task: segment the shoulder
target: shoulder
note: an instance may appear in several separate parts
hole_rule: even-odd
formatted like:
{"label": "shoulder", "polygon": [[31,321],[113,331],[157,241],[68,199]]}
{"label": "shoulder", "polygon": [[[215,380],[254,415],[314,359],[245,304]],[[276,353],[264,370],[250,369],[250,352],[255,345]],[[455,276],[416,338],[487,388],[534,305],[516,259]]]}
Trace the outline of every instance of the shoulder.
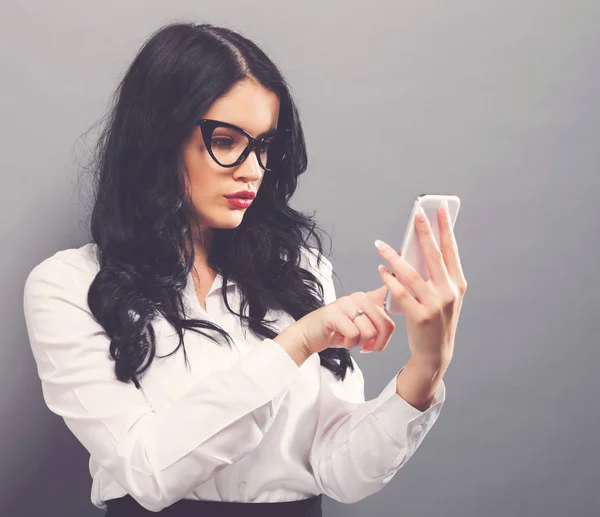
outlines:
{"label": "shoulder", "polygon": [[24,285],[24,292],[25,302],[31,295],[37,295],[43,292],[55,292],[56,289],[73,290],[91,284],[99,269],[98,259],[96,255],[97,247],[94,243],[89,243],[77,248],[71,248],[58,251],[38,264],[29,272]]}

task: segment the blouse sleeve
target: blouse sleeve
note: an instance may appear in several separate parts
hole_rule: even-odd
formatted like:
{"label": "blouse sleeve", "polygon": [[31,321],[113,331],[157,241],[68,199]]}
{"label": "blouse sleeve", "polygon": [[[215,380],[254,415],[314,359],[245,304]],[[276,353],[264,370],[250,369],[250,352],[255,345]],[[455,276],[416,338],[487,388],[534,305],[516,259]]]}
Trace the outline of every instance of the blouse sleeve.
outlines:
{"label": "blouse sleeve", "polygon": [[228,369],[218,371],[201,379],[166,410],[156,411],[141,392],[130,383],[119,382],[114,375],[114,363],[109,354],[109,339],[91,313],[87,304],[87,293],[91,280],[87,272],[52,256],[34,268],[27,278],[24,289],[24,310],[29,338],[41,383],[44,400],[51,411],[63,418],[67,426],[93,457],[133,498],[149,511],[159,511],[184,497],[220,469],[239,460],[257,447],[270,427],[276,411],[270,401],[282,394],[296,378],[300,369],[280,345],[268,338]]}
{"label": "blouse sleeve", "polygon": [[[374,400],[364,401],[364,376],[353,357],[354,371],[348,369],[345,381],[338,381],[329,370],[322,368],[319,416],[316,432],[309,459],[317,482],[323,493],[342,503],[355,503],[382,489],[415,452],[438,418],[445,399],[445,386],[442,380],[429,409],[423,412],[413,407],[396,393],[396,378],[401,369]],[[326,258],[320,270],[325,294],[325,303],[330,303],[336,299],[335,289],[333,284],[331,263]]]}

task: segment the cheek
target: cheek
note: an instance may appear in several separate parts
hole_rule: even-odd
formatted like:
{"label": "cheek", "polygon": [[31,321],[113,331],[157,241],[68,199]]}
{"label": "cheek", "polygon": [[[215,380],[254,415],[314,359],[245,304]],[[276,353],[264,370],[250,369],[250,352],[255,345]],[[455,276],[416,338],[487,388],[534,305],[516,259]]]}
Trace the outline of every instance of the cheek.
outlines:
{"label": "cheek", "polygon": [[187,186],[194,198],[199,196],[204,197],[208,195],[215,190],[218,182],[218,173],[209,161],[210,158],[204,149],[196,149],[192,152],[187,153],[185,157],[186,177]]}

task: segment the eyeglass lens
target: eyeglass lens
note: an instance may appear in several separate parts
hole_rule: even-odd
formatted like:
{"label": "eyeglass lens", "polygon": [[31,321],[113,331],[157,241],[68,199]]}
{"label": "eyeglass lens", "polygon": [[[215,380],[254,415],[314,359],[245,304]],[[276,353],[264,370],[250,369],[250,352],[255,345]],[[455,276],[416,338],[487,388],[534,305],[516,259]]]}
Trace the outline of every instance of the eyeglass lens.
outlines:
{"label": "eyeglass lens", "polygon": [[[236,162],[250,143],[246,135],[233,128],[223,127],[218,126],[213,131],[210,142],[212,153],[219,163],[226,166],[230,166]],[[260,164],[264,167],[268,167],[268,153],[269,147],[273,140],[273,137],[257,144]]]}

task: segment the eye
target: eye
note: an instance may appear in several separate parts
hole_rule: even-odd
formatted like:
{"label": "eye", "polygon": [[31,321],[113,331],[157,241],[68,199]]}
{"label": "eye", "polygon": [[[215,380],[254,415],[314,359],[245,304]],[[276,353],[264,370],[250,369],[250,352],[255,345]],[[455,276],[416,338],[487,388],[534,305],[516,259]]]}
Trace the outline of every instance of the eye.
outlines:
{"label": "eye", "polygon": [[233,146],[234,142],[232,138],[226,137],[213,137],[211,140],[211,146],[224,148]]}

